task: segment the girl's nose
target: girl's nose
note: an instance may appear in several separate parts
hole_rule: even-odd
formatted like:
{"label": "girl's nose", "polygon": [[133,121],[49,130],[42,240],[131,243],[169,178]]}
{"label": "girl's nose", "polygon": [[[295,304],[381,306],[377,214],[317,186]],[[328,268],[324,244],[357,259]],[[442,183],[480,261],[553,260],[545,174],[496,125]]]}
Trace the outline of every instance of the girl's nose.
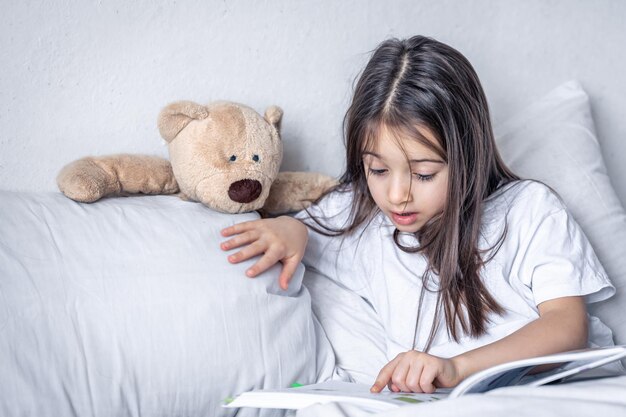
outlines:
{"label": "girl's nose", "polygon": [[412,201],[411,186],[411,178],[403,175],[392,178],[388,191],[388,196],[389,202],[395,205],[399,205],[407,203]]}

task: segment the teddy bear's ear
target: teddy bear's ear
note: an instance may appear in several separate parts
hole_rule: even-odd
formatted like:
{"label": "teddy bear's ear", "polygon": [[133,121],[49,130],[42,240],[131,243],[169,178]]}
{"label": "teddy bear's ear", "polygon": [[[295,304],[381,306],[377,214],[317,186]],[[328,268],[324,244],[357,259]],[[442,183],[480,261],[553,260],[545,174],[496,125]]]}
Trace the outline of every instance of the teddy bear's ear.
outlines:
{"label": "teddy bear's ear", "polygon": [[158,118],[158,128],[161,135],[167,142],[171,142],[192,120],[201,120],[207,118],[209,113],[206,107],[190,101],[180,101],[169,104],[161,111]]}
{"label": "teddy bear's ear", "polygon": [[266,121],[275,127],[278,132],[280,129],[283,113],[282,109],[278,106],[272,105],[266,109],[264,117]]}

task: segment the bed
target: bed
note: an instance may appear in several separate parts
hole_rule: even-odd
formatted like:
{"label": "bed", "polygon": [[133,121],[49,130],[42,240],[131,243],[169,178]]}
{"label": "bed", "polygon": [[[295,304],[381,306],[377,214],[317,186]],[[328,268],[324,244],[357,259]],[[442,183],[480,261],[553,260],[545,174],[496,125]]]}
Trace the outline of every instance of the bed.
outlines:
{"label": "bed", "polygon": [[[233,266],[219,248],[221,228],[234,223],[259,217],[256,213],[233,215],[217,213],[200,204],[165,195],[106,199],[94,204],[77,204],[57,192],[28,192],[0,191],[0,416],[20,416],[281,416],[281,410],[222,409],[223,400],[242,391],[337,379],[370,382],[386,359],[384,333],[354,315],[364,301],[300,267],[288,292],[277,287],[277,266],[256,279],[245,278],[243,272],[250,262]],[[495,129],[504,160],[520,175],[544,181],[558,191],[589,238],[618,291],[612,299],[590,306],[590,312],[612,327],[616,344],[626,344],[626,215],[611,184],[600,153],[588,97],[579,83],[574,80],[559,86]],[[490,416],[513,415],[626,416],[626,376],[606,380],[536,388],[508,388],[452,400],[403,407],[384,416]],[[371,413],[343,404],[327,404],[299,410],[296,416],[363,416]]]}

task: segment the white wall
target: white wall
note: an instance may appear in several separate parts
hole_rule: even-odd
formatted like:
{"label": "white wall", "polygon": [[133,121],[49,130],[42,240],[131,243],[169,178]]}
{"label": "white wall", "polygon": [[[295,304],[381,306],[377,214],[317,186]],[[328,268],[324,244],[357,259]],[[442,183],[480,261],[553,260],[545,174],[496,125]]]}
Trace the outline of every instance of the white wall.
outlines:
{"label": "white wall", "polygon": [[430,35],[455,47],[468,57],[481,77],[490,100],[495,121],[501,121],[562,82],[577,77],[590,94],[604,156],[622,202],[626,202],[626,165],[621,162],[626,153],[626,2],[618,0],[582,1],[560,0],[494,1],[387,1],[335,0],[305,1],[281,0],[253,1],[183,0],[175,1],[128,0],[92,1],[47,0],[12,2],[3,0],[0,31],[0,188],[22,190],[55,190],[55,175],[64,164],[81,156],[125,152],[167,155],[154,121],[161,107],[173,100],[190,99],[201,102],[222,99],[244,102],[262,112],[267,105],[277,104],[284,108],[285,170],[316,170],[338,175],[342,169],[341,121],[349,99],[352,81],[367,58],[367,53],[387,36],[406,37],[416,34]]}

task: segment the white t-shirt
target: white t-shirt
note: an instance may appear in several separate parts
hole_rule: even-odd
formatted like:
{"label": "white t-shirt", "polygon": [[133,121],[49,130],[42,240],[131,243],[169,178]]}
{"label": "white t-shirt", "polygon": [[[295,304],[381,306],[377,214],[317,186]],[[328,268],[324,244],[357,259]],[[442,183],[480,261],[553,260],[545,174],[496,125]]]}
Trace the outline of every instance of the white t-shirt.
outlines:
{"label": "white t-shirt", "polygon": [[[534,181],[523,181],[508,184],[485,201],[479,247],[484,250],[495,246],[507,226],[506,236],[494,257],[481,270],[480,275],[489,292],[505,311],[504,315],[490,314],[486,334],[477,338],[462,337],[458,343],[448,336],[444,317],[439,318],[440,323],[429,352],[440,357],[450,357],[503,338],[539,317],[537,305],[545,301],[566,296],[584,296],[588,303],[604,300],[613,295],[615,291],[586,237],[560,200],[548,187]],[[427,266],[424,254],[403,252],[393,241],[394,225],[381,212],[369,224],[349,235],[329,238],[310,229],[307,250],[303,261],[306,267],[362,298],[366,307],[372,310],[363,315],[364,320],[378,319],[377,328],[382,328],[387,360],[413,348],[422,351],[430,334],[437,296],[434,291],[425,291],[417,332],[415,327],[423,275]],[[350,205],[353,194],[349,191],[332,193],[308,211],[331,227],[344,227],[349,218]],[[590,317],[590,346],[613,344],[611,330],[595,317]],[[418,243],[412,234],[402,234],[401,241],[409,247]],[[305,211],[295,217],[314,225]],[[325,301],[313,299],[315,305],[323,310]],[[437,284],[436,275],[429,286],[433,290]],[[312,291],[313,297],[321,292]],[[352,317],[351,323],[359,323]]]}

